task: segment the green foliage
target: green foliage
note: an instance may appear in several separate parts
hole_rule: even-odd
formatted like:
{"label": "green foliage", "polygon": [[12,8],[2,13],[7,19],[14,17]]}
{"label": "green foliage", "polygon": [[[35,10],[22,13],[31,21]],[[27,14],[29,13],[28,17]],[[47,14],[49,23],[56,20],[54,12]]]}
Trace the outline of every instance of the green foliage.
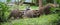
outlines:
{"label": "green foliage", "polygon": [[50,10],[51,12],[55,12],[56,8],[51,8]]}
{"label": "green foliage", "polygon": [[56,0],[58,4],[60,4],[60,0]]}
{"label": "green foliage", "polygon": [[57,10],[60,10],[60,8],[57,8],[51,7],[50,10],[51,13],[57,13],[56,9]]}
{"label": "green foliage", "polygon": [[7,2],[10,2],[12,0],[7,0]]}
{"label": "green foliage", "polygon": [[57,25],[54,23],[53,22],[58,20],[59,18],[58,14],[52,14],[50,15],[43,15],[38,18],[31,18],[21,19],[17,19],[10,22],[7,22],[1,25]]}
{"label": "green foliage", "polygon": [[9,11],[8,10],[8,6],[4,3],[0,2],[0,12],[1,10],[0,17],[2,21],[5,21],[6,20],[5,16],[5,12]]}

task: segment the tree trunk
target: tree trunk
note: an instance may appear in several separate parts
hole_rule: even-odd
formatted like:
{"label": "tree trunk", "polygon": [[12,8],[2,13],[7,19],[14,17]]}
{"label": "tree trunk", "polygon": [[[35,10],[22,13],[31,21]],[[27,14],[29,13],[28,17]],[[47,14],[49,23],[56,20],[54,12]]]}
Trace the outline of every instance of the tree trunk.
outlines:
{"label": "tree trunk", "polygon": [[54,0],[54,4],[56,5],[57,8],[57,2],[58,1]]}
{"label": "tree trunk", "polygon": [[42,0],[39,0],[39,8],[43,6],[42,4]]}
{"label": "tree trunk", "polygon": [[21,7],[23,5],[24,1],[25,0],[21,0],[20,3]]}
{"label": "tree trunk", "polygon": [[40,14],[43,14],[43,5],[42,0],[39,0],[39,10]]}
{"label": "tree trunk", "polygon": [[39,11],[43,6],[42,0],[39,0]]}

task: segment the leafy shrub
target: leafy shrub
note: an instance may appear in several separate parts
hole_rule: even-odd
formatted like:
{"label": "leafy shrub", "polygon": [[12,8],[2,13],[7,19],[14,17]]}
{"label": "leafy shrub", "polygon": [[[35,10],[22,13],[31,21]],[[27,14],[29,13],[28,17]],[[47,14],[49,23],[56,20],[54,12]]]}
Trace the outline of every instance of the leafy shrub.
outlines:
{"label": "leafy shrub", "polygon": [[8,10],[8,8],[7,4],[3,3],[4,2],[0,2],[0,21],[2,22],[6,20],[5,15],[5,14]]}

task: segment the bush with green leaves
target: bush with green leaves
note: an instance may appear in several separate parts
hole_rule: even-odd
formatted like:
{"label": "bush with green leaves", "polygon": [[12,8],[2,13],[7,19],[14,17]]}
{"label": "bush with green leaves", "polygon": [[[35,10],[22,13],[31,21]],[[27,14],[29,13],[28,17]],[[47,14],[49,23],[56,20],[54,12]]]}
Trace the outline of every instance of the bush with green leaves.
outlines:
{"label": "bush with green leaves", "polygon": [[8,8],[7,4],[6,4],[2,2],[0,2],[0,19],[1,21],[5,21],[6,19],[5,14],[8,10]]}

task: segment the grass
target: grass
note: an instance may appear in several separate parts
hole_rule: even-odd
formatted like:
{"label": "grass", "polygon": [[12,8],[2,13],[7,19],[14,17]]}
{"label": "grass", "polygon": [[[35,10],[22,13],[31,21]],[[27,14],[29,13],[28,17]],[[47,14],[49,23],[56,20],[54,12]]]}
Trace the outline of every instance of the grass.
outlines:
{"label": "grass", "polygon": [[57,25],[52,23],[57,20],[58,20],[59,16],[58,18],[58,14],[51,14],[49,15],[43,15],[38,18],[31,18],[19,19],[12,20],[11,22],[6,22],[3,24],[1,25]]}

